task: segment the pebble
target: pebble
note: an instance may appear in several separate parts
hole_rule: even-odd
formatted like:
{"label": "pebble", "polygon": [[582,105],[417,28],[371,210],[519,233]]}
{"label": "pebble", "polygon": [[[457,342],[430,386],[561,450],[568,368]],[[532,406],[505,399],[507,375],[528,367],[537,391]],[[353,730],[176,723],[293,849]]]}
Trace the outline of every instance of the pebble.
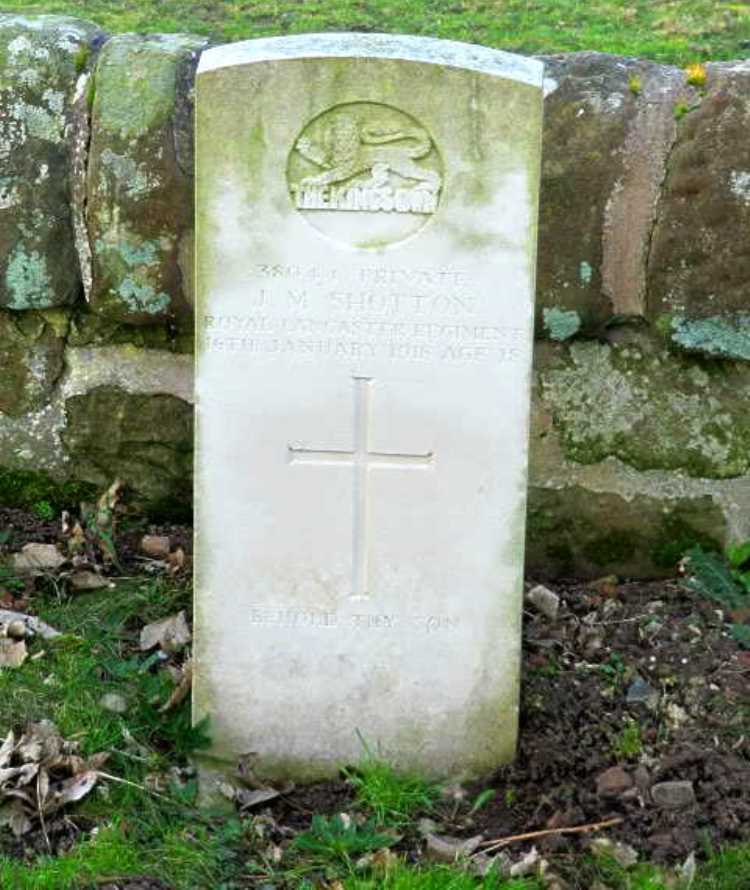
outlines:
{"label": "pebble", "polygon": [[147,535],[142,538],[141,545],[141,550],[148,556],[152,558],[161,560],[165,559],[169,556],[171,548],[170,540],[169,536]]}
{"label": "pebble", "polygon": [[539,612],[551,621],[555,621],[557,617],[560,603],[560,599],[558,595],[548,588],[543,585],[537,585],[529,591],[526,598]]}
{"label": "pebble", "polygon": [[643,704],[652,709],[657,709],[660,698],[660,692],[646,682],[643,678],[637,675],[627,690],[626,701],[630,704]]}
{"label": "pebble", "polygon": [[651,784],[651,778],[648,769],[642,765],[638,765],[633,774],[634,781],[636,786],[642,795],[646,796]]}
{"label": "pebble", "polygon": [[695,801],[695,794],[692,781],[682,780],[678,781],[668,781],[654,784],[651,789],[652,800],[658,807],[673,809],[678,809],[693,805]]}
{"label": "pebble", "polygon": [[117,693],[106,693],[100,700],[100,706],[106,710],[116,714],[125,714],[128,709],[128,705],[126,699],[121,695]]}
{"label": "pebble", "polygon": [[598,796],[611,797],[618,796],[629,789],[633,786],[633,780],[629,773],[620,766],[615,766],[610,768],[598,776],[596,782]]}

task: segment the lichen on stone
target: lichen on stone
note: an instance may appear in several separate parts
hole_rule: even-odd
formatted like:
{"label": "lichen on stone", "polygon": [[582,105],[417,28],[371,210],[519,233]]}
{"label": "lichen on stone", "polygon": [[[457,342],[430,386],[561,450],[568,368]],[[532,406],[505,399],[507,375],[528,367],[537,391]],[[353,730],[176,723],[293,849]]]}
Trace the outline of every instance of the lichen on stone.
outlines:
{"label": "lichen on stone", "polygon": [[120,283],[117,289],[118,294],[133,313],[145,312],[151,314],[160,314],[168,309],[170,301],[169,295],[163,292],[157,293],[151,285],[140,283],[128,275]]}
{"label": "lichen on stone", "polygon": [[46,257],[36,250],[27,251],[23,244],[19,244],[12,253],[7,266],[5,277],[5,284],[10,296],[8,304],[9,308],[18,310],[49,306],[49,298],[51,286],[47,265]]}
{"label": "lichen on stone", "polygon": [[750,420],[737,393],[750,391],[750,371],[741,364],[714,374],[706,366],[694,371],[692,360],[665,353],[647,334],[634,334],[631,341],[615,345],[591,342],[573,342],[567,350],[567,359],[541,371],[541,392],[567,458],[581,464],[593,464],[612,456],[639,470],[677,470],[689,476],[707,478],[731,478],[750,472]]}
{"label": "lichen on stone", "polygon": [[675,317],[671,319],[672,330],[671,337],[672,341],[687,351],[704,353],[708,355],[725,357],[750,361],[750,313],[726,317],[716,316],[705,318],[695,318]]}
{"label": "lichen on stone", "polygon": [[546,308],[543,309],[543,320],[544,328],[550,339],[558,341],[564,341],[574,336],[581,329],[581,319],[578,313],[574,310],[567,311],[556,307]]}

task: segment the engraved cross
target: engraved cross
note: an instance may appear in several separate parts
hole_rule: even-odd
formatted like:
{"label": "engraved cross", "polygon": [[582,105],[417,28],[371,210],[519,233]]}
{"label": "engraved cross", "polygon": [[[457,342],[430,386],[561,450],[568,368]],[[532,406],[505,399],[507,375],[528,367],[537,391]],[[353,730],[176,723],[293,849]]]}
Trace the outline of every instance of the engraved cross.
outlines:
{"label": "engraved cross", "polygon": [[410,469],[425,470],[433,464],[433,451],[421,454],[403,453],[383,453],[370,450],[372,388],[373,378],[354,377],[354,445],[351,451],[302,448],[290,445],[288,450],[290,463],[302,463],[326,466],[349,466],[354,468],[353,493],[352,569],[352,593],[350,598],[354,600],[369,600],[368,567],[370,540],[369,499],[369,473],[371,466],[386,469]]}

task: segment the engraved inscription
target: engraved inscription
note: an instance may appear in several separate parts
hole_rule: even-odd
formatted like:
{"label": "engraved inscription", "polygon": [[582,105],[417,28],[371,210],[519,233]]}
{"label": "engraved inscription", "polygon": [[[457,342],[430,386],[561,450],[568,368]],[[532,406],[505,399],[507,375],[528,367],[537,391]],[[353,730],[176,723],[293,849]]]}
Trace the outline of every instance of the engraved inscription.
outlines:
{"label": "engraved inscription", "polygon": [[352,586],[351,600],[366,600],[370,598],[368,582],[368,564],[370,544],[369,500],[368,496],[370,467],[397,469],[426,469],[433,465],[433,452],[422,454],[396,453],[382,453],[371,451],[369,446],[371,419],[371,388],[374,381],[370,378],[354,377],[354,446],[352,451],[310,449],[292,445],[288,446],[290,462],[327,466],[346,465],[354,468],[352,540]]}
{"label": "engraved inscription", "polygon": [[449,632],[457,630],[460,625],[460,619],[454,616],[409,614],[405,615],[370,613],[343,613],[322,609],[302,609],[290,607],[250,605],[249,610],[250,624],[288,629],[319,629],[323,630],[352,629],[359,631],[378,630],[386,631],[401,628],[408,628],[429,634],[437,632]]}
{"label": "engraved inscription", "polygon": [[[359,246],[371,246],[400,240],[417,231],[437,209],[443,184],[442,162],[428,130],[404,111],[381,103],[355,102],[336,106],[325,111],[306,125],[290,151],[287,175],[290,196],[296,209],[318,230],[338,240]],[[354,229],[346,219],[354,212],[363,218]]]}

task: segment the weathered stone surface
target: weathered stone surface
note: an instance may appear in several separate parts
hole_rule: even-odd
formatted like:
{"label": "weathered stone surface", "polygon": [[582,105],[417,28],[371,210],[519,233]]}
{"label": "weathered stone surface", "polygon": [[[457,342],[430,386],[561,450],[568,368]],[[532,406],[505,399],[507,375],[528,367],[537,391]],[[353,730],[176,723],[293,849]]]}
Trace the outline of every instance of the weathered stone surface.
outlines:
{"label": "weathered stone surface", "polygon": [[86,21],[60,16],[23,16],[0,13],[0,305],[15,310],[52,307],[71,303],[81,289],[71,210],[71,131],[76,94],[85,84],[92,46],[104,36],[97,26]]}
{"label": "weathered stone surface", "polygon": [[671,355],[654,335],[625,327],[611,337],[611,342],[577,341],[562,349],[541,347],[536,353],[540,400],[567,458],[582,464],[596,463],[612,456],[639,470],[675,470],[699,478],[731,478],[750,474],[750,415],[745,407],[750,391],[750,368],[742,364],[701,363]]}
{"label": "weathered stone surface", "polygon": [[[191,463],[185,452],[193,447],[189,427],[193,394],[191,357],[129,346],[112,346],[99,348],[68,348],[64,354],[64,370],[47,403],[15,416],[0,412],[0,468],[0,473],[42,471],[58,482],[86,479],[98,485],[103,477],[111,481],[119,472],[143,503],[163,497],[173,483],[179,507],[190,492],[189,476],[179,479],[179,468]],[[121,456],[128,449],[119,439],[128,436],[127,429],[121,427],[116,441],[108,444],[104,440],[111,432],[111,426],[122,422],[122,418],[102,412],[100,399],[89,402],[92,414],[83,425],[94,441],[93,449],[98,471],[93,472],[88,461],[79,461],[64,448],[62,436],[69,419],[66,413],[67,401],[85,395],[103,387],[118,388],[126,403],[131,395],[150,405],[146,413],[152,426],[150,445],[146,446],[143,439],[130,450],[130,462],[126,465]],[[168,422],[162,437],[159,399],[167,400]],[[170,471],[169,451],[176,451],[178,455]],[[78,441],[83,432],[79,428],[73,438]],[[157,399],[156,407],[150,402],[152,396]],[[184,423],[174,419],[184,415]]]}
{"label": "weathered stone surface", "polygon": [[579,330],[597,328],[614,316],[642,315],[645,309],[645,270],[653,218],[668,155],[674,136],[673,104],[684,89],[684,74],[677,69],[649,62],[588,52],[544,58],[546,91],[538,273],[538,331],[552,339],[564,341]]}
{"label": "weathered stone surface", "polygon": [[696,543],[718,545],[726,538],[726,519],[721,508],[710,496],[674,499],[633,493],[628,497],[612,492],[601,492],[575,484],[557,488],[534,487],[533,481],[529,493],[526,558],[528,571],[542,577],[569,576],[595,578],[606,569],[624,577],[672,575],[681,556]]}
{"label": "weathered stone surface", "polygon": [[152,504],[172,500],[176,508],[190,503],[192,492],[192,449],[193,435],[192,412],[189,405],[173,396],[130,394],[117,387],[102,386],[86,394],[69,398],[65,405],[67,421],[62,437],[68,456],[74,467],[77,478],[104,487],[115,478],[121,478],[144,499]]}
{"label": "weathered stone surface", "polygon": [[750,229],[750,141],[747,134],[750,117],[750,61],[708,65],[705,95],[695,97],[679,121],[677,140],[671,154],[654,233],[649,268],[649,316],[678,347],[717,356],[750,360],[750,315],[748,297],[750,290],[750,243],[745,235]]}
{"label": "weathered stone surface", "polygon": [[67,317],[58,310],[49,310],[45,313],[35,312],[20,313],[0,312],[0,411],[0,415],[17,416],[42,408],[50,399],[53,387],[63,370],[64,335],[67,328]]}
{"label": "weathered stone surface", "polygon": [[96,68],[88,183],[88,226],[93,255],[92,307],[109,318],[141,325],[168,318],[189,320],[192,298],[190,290],[192,251],[193,202],[192,157],[192,84],[200,50],[207,44],[206,39],[187,35],[125,35],[114,36],[103,48]]}

